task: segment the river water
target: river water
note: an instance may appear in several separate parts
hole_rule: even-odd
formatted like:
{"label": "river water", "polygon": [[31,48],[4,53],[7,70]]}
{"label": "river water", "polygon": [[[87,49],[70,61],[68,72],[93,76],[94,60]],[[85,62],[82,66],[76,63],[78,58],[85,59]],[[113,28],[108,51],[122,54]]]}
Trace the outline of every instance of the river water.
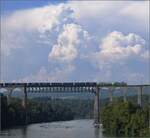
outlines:
{"label": "river water", "polygon": [[1,138],[106,138],[106,137],[102,135],[102,133],[101,129],[96,129],[93,125],[93,120],[89,120],[83,119],[85,120],[81,120],[63,121],[49,123],[45,123],[33,124],[29,125],[25,128],[22,127],[10,129],[6,131],[1,132],[0,137]]}
{"label": "river water", "polygon": [[[15,128],[7,130],[0,132],[0,138],[111,138],[107,136],[104,136],[102,133],[102,128],[95,128],[93,124],[93,120],[85,119],[82,120],[63,121],[62,121],[47,123],[32,124],[27,126],[28,127],[23,127]],[[113,138],[115,138],[114,136]]]}

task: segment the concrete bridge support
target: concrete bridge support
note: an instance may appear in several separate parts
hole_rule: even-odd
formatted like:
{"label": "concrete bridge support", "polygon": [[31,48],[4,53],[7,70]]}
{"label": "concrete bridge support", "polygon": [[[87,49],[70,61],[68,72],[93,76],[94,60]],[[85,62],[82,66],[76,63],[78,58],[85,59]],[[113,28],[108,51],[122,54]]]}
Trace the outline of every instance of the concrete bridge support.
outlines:
{"label": "concrete bridge support", "polygon": [[13,92],[13,88],[7,88],[8,94],[6,97],[7,97],[7,105],[10,105],[12,92]]}
{"label": "concrete bridge support", "polygon": [[109,87],[109,100],[111,104],[113,101],[113,88],[111,87]]}
{"label": "concrete bridge support", "polygon": [[100,103],[99,98],[100,100],[99,95],[99,89],[100,91],[99,87],[96,87],[94,101],[94,122],[95,126],[99,126],[100,122],[100,113],[99,115],[100,110],[100,106],[99,101]]}
{"label": "concrete bridge support", "polygon": [[123,101],[126,102],[127,102],[127,89],[129,88],[125,87],[123,89]]}
{"label": "concrete bridge support", "polygon": [[143,87],[141,86],[142,87],[138,87],[138,97],[137,101],[139,106],[141,107],[142,105],[142,92],[143,94],[142,90],[143,92]]}
{"label": "concrete bridge support", "polygon": [[25,117],[25,125],[29,124],[28,123],[28,115],[27,102],[27,89],[25,84],[24,89],[24,95],[22,103],[23,109],[24,107]]}

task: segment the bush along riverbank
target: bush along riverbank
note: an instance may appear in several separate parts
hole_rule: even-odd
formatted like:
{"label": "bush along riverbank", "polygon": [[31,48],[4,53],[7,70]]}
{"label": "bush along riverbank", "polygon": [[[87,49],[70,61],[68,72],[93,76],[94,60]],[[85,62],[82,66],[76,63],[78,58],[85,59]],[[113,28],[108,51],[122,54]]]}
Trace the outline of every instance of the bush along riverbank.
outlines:
{"label": "bush along riverbank", "polygon": [[[60,121],[71,120],[79,118],[92,118],[93,114],[92,110],[91,109],[93,106],[93,101],[91,100],[67,99],[67,100],[60,99],[42,98],[34,98],[36,99],[32,99],[28,100],[28,124],[34,123],[49,122],[56,121]],[[7,103],[7,98],[4,96],[2,96],[1,99],[1,118],[2,122],[1,123],[2,129],[5,129],[10,128],[16,126],[25,125],[25,112],[22,106],[22,102],[21,99],[15,98],[11,98],[11,101],[9,105]]]}
{"label": "bush along riverbank", "polygon": [[130,102],[114,102],[103,107],[101,115],[101,119],[103,126],[104,132],[106,135],[117,136],[129,136],[146,137],[150,137],[150,133],[149,120],[150,119],[149,112],[149,106],[140,107],[137,105]]}

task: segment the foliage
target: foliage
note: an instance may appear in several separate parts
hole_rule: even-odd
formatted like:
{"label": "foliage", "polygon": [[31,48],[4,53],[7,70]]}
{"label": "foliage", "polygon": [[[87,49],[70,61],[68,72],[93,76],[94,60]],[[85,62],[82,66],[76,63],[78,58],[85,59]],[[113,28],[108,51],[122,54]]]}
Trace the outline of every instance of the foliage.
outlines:
{"label": "foliage", "polygon": [[[149,116],[149,112],[148,107],[146,107],[148,99],[148,97],[147,96],[143,96],[142,100],[143,106],[143,108],[136,106],[137,101],[137,97],[135,96],[130,96],[132,97],[128,97],[129,102],[132,98],[132,104],[131,102],[122,103],[123,97],[118,97],[114,99],[114,103],[108,104],[109,99],[102,99],[101,102],[101,110],[102,114],[101,116],[103,125],[105,132],[110,134],[114,136],[115,135],[130,136],[146,136],[150,135],[149,132],[148,122]],[[89,99],[52,99],[47,97],[44,98],[40,98],[28,99],[28,123],[35,123],[44,122],[59,121],[76,119],[81,118],[93,118],[93,100]],[[25,112],[22,106],[22,100],[17,98],[12,98],[11,101],[10,105],[7,105],[7,100],[5,96],[3,96],[1,101],[2,119],[2,128],[6,128],[18,125],[23,125],[25,122]]]}
{"label": "foliage", "polygon": [[[93,116],[91,113],[91,107],[93,107],[93,101],[91,100],[85,100],[69,99],[65,100],[61,99],[41,98],[36,98],[34,99],[29,99],[28,102],[28,123],[36,123],[45,122],[58,121],[71,120],[77,118],[89,118]],[[21,99],[16,98],[12,98],[11,101],[10,105],[7,105],[6,97],[3,96],[2,99],[3,99],[2,102],[1,107],[2,105],[2,120],[3,120],[2,124],[2,128],[6,128],[18,125],[24,125],[25,121],[25,111],[22,106],[22,102]]]}
{"label": "foliage", "polygon": [[127,83],[125,82],[120,82],[108,83],[102,82],[97,85],[99,86],[127,86]]}
{"label": "foliage", "polygon": [[104,107],[102,111],[101,117],[104,130],[105,130],[104,132],[111,135],[124,136],[147,136],[149,132],[149,108],[147,107],[142,108],[130,102],[114,102],[116,103],[109,104]]}

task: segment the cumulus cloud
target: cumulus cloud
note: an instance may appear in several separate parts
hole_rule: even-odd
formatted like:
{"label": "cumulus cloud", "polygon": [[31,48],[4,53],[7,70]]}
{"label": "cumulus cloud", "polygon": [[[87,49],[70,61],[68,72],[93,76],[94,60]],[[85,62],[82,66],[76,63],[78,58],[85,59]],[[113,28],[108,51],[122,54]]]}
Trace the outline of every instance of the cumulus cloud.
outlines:
{"label": "cumulus cloud", "polygon": [[[44,67],[39,68],[35,63],[30,63],[30,67],[32,71],[29,76],[19,80],[24,81],[46,81],[69,80],[73,76],[77,76],[83,80],[89,76],[91,80],[104,80],[108,81],[114,78],[112,74],[116,73],[112,70],[118,69],[125,64],[129,64],[130,60],[136,61],[136,63],[145,65],[144,59],[146,62],[150,56],[146,47],[146,41],[145,36],[142,36],[144,27],[147,23],[148,14],[147,9],[147,2],[143,2],[140,7],[141,2],[116,2],[92,1],[88,3],[84,1],[81,2],[77,1],[70,1],[68,2],[54,5],[50,4],[46,6],[16,11],[5,17],[2,17],[2,46],[3,54],[7,55],[10,61],[12,55],[14,55],[14,51],[18,51],[14,58],[15,62],[20,60],[24,62],[27,57],[29,62],[36,60],[38,62]],[[38,50],[41,51],[41,46],[45,53],[37,54],[34,60],[30,60],[31,55],[35,54]],[[142,24],[142,29],[137,28],[136,24]],[[44,55],[44,63],[39,60]],[[21,51],[28,56],[23,57],[23,54],[20,54]],[[136,11],[141,7],[143,7],[138,12],[138,17]],[[81,70],[85,73],[80,74]],[[22,63],[22,64],[26,64],[26,62]],[[15,66],[13,70],[16,70]],[[20,56],[18,57],[18,52]]]}
{"label": "cumulus cloud", "polygon": [[27,46],[32,44],[33,41],[38,42],[40,42],[39,41],[44,43],[45,41],[50,44],[49,45],[50,47],[51,41],[49,41],[53,39],[53,35],[59,33],[59,29],[60,30],[62,25],[71,21],[72,19],[72,14],[71,16],[72,11],[69,7],[64,5],[65,4],[60,4],[58,5],[50,5],[42,7],[32,9],[22,10],[17,11],[13,13],[7,17],[2,17],[2,48],[4,51],[5,55],[9,55],[11,50],[14,49],[27,47]]}
{"label": "cumulus cloud", "polygon": [[[59,70],[62,70],[62,65],[64,70],[67,70],[70,65],[74,68],[71,72],[71,73],[75,73],[75,69],[80,71],[80,67],[75,64],[74,61],[76,58],[79,63],[82,60],[83,65],[81,66],[86,66],[86,64],[89,64],[95,68],[92,69],[96,68],[98,69],[94,75],[91,79],[95,81],[99,80],[100,81],[107,81],[111,80],[112,77],[113,79],[114,70],[119,69],[118,74],[120,74],[120,79],[124,78],[128,81],[129,79],[123,76],[122,72],[128,76],[128,75],[133,76],[132,79],[136,76],[138,81],[140,80],[139,76],[143,76],[143,74],[137,73],[139,75],[135,75],[135,72],[133,73],[129,71],[131,70],[125,69],[126,70],[120,69],[125,67],[126,65],[130,68],[131,65],[129,65],[130,60],[132,60],[136,63],[140,61],[140,60],[143,62],[148,61],[148,50],[145,48],[146,42],[142,37],[134,33],[130,33],[126,35],[121,32],[117,31],[110,32],[110,33],[106,35],[102,40],[101,38],[101,43],[97,46],[99,50],[93,52],[92,47],[89,46],[79,45],[80,42],[85,39],[84,43],[85,44],[87,40],[92,40],[90,39],[86,39],[83,36],[84,32],[81,28],[81,26],[73,24],[67,24],[68,29],[67,30],[65,25],[64,27],[64,31],[60,34],[60,37],[58,37],[58,44],[54,46],[52,50],[49,55],[49,60],[51,64],[51,61],[56,63],[58,64],[53,64],[53,68],[56,67],[60,67]],[[83,49],[87,51],[86,54],[82,51]],[[68,38],[68,33],[70,34]],[[70,50],[70,48],[75,50]],[[90,38],[92,37],[88,37],[86,38]],[[85,35],[88,36],[90,35]],[[101,76],[103,77],[98,77]]]}
{"label": "cumulus cloud", "polygon": [[68,7],[63,4],[58,4],[60,5],[50,5],[42,7],[30,9],[24,10],[20,10],[15,12],[7,18],[6,23],[7,26],[14,29],[22,29],[31,31],[33,30],[37,30],[41,32],[46,32],[44,31],[51,30],[58,25],[69,21],[70,19],[71,21],[71,17],[70,13],[72,13],[72,10]]}
{"label": "cumulus cloud", "polygon": [[[69,62],[73,61],[78,55],[78,51],[82,50],[79,48],[83,47],[86,48],[86,40],[87,42],[89,38],[90,39],[88,32],[83,30],[81,26],[76,24],[72,24],[74,23],[70,24],[65,24],[63,27],[63,32],[59,35],[57,40],[57,44],[53,46],[52,50],[49,55],[49,61],[52,60],[64,61]],[[81,44],[84,40],[85,41],[84,45],[81,46]]]}
{"label": "cumulus cloud", "polygon": [[[79,62],[82,57],[84,54],[88,54],[87,51],[89,51],[90,48],[89,43],[91,41],[91,37],[88,33],[88,32],[83,29],[80,25],[73,23],[69,23],[71,24],[64,24],[63,27],[62,32],[58,35],[57,42],[52,48],[52,49],[49,54],[48,58],[51,68],[59,70],[62,72],[62,70],[64,70],[70,72],[75,73],[74,71],[79,69],[77,66],[78,63],[74,63],[76,62],[74,61]],[[70,71],[70,67],[72,68]]]}
{"label": "cumulus cloud", "polygon": [[112,67],[114,63],[121,64],[125,62],[127,62],[133,58],[137,58],[141,59],[139,58],[143,57],[148,55],[146,53],[149,51],[145,49],[145,40],[140,36],[133,33],[129,33],[128,35],[125,35],[121,32],[115,31],[110,33],[105,37],[103,38],[101,43],[99,46],[99,51],[92,54],[92,55],[95,60],[97,64],[98,62],[97,66],[101,69],[102,69],[106,68],[107,64],[110,68],[111,65]]}

